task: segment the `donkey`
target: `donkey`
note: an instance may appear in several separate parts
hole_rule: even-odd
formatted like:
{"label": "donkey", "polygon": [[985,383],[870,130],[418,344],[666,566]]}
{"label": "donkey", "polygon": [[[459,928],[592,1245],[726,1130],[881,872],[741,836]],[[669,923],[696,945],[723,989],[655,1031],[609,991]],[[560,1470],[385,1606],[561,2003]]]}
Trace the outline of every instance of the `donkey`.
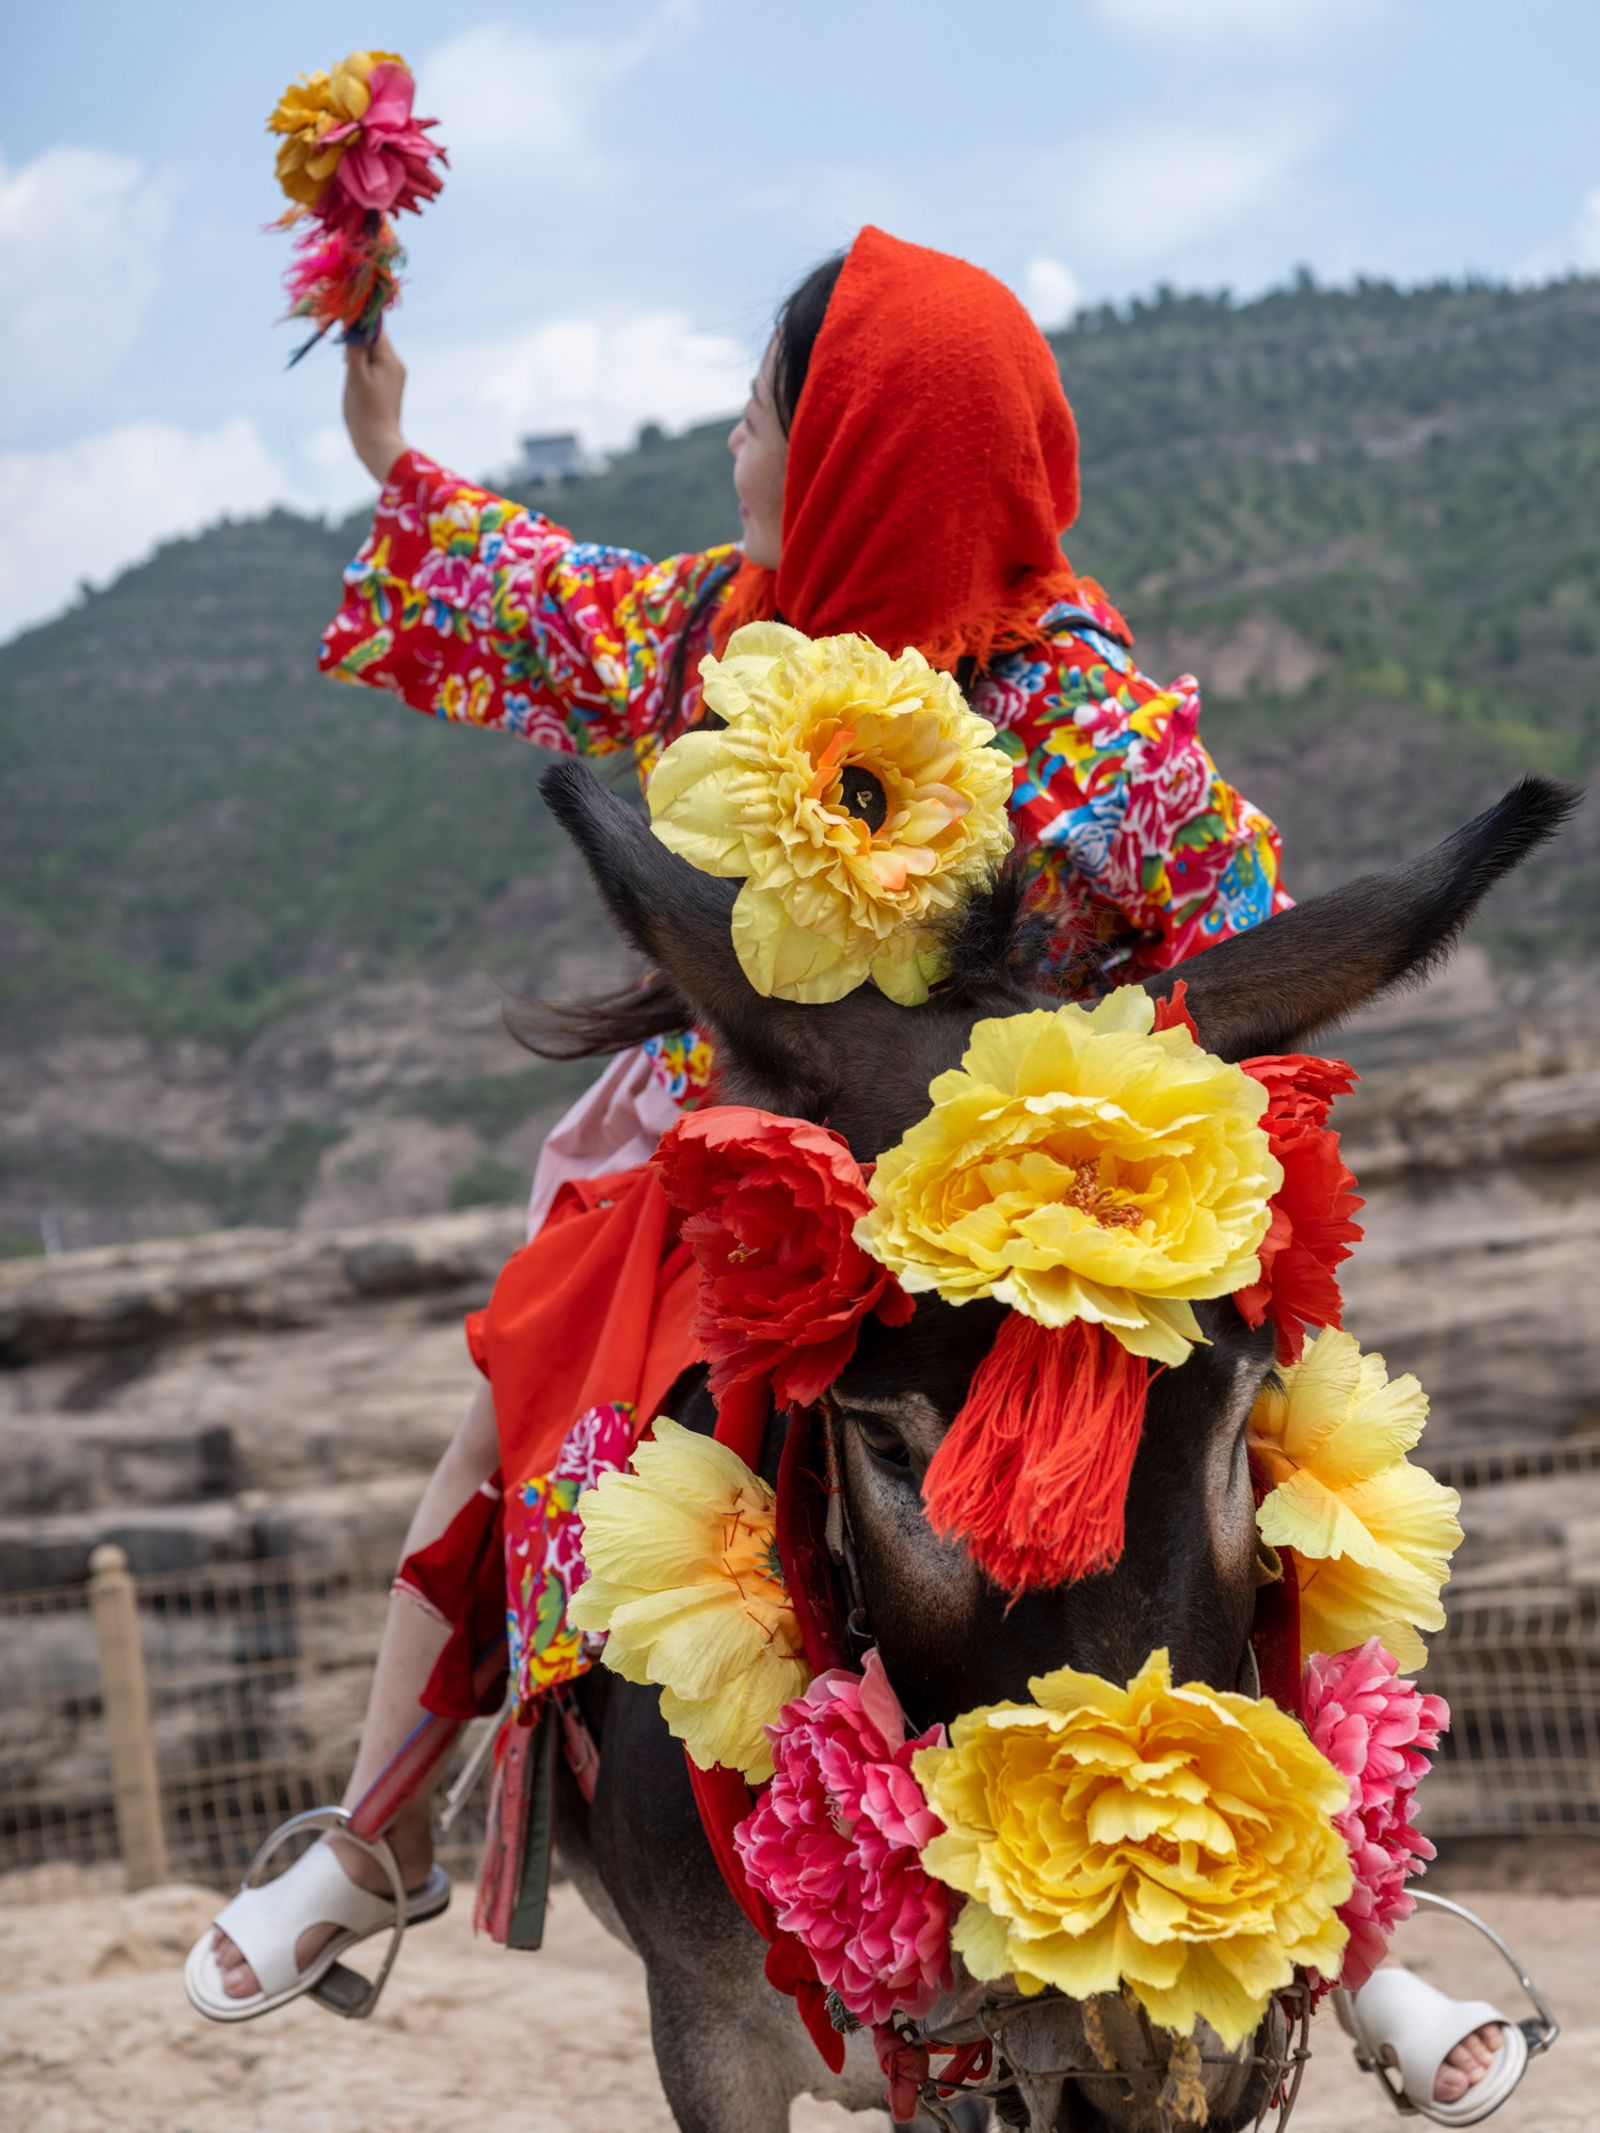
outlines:
{"label": "donkey", "polygon": [[[830,1398],[859,1593],[890,1678],[916,1728],[984,1703],[1026,1696],[1029,1677],[1066,1664],[1122,1682],[1160,1645],[1169,1647],[1175,1676],[1227,1689],[1249,1685],[1256,1544],[1244,1425],[1273,1357],[1271,1326],[1252,1332],[1227,1300],[1198,1307],[1209,1344],[1154,1381],[1127,1501],[1125,1551],[1113,1569],[1012,1603],[925,1522],[920,1482],[1002,1318],[1000,1306],[923,1298],[906,1328],[870,1326]],[[883,2107],[884,2081],[865,2038],[851,2037],[842,2074],[828,2074],[787,2001],[764,1981],[762,1945],[724,1886],[697,1817],[681,1748],[662,1723],[655,1694],[600,1670],[583,1681],[581,1703],[600,1746],[599,1782],[590,1806],[564,1777],[557,1820],[562,1862],[598,1915],[644,1958],[657,2069],[682,2133],[787,2133],[791,2099],[806,2092],[861,2110]],[[926,1110],[929,1081],[960,1058],[975,1020],[1057,1003],[1032,985],[1014,875],[971,904],[952,931],[950,977],[926,1005],[906,1011],[866,985],[834,1006],[799,1006],[760,998],[742,976],[729,939],[734,885],[702,875],[665,850],[634,811],[569,761],[544,772],[547,802],[580,849],[616,924],[716,1035],[726,1100],[829,1124],[863,1161],[875,1158]],[[1427,855],[1314,900],[1192,960],[1181,971],[1202,1043],[1227,1060],[1288,1050],[1444,956],[1485,891],[1557,828],[1576,795],[1532,777]],[[1039,2133],[1144,2133],[1163,2124],[1155,2079],[1120,2079],[1090,2047],[1151,2041],[1116,1998],[1099,2001],[1091,2037],[1081,2007],[1050,1993],[1005,2030],[1001,2118]],[[1234,2063],[1207,2067],[1212,2127],[1252,2125],[1266,2092],[1247,2045]],[[702,1373],[679,1384],[668,1410],[690,1427],[714,1425]],[[1008,1996],[967,1981],[958,2012]],[[1150,981],[1164,995],[1178,972]]]}

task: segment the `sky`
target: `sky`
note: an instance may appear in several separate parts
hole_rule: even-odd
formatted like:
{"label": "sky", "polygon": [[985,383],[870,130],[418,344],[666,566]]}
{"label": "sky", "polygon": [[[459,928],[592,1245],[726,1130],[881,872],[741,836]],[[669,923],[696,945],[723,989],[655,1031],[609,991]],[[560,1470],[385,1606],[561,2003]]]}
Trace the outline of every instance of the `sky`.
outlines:
{"label": "sky", "polygon": [[275,324],[287,239],[262,229],[280,209],[264,118],[290,77],[371,45],[402,52],[452,157],[445,195],[406,229],[411,268],[392,331],[411,372],[405,428],[411,441],[473,475],[508,466],[525,431],[576,428],[599,451],[625,444],[647,419],[675,428],[735,409],[784,290],[866,221],[978,261],[1017,289],[1045,326],[1164,283],[1251,295],[1308,266],[1322,279],[1541,278],[1600,265],[1600,4],[1595,0],[1013,0],[998,8],[919,0],[615,0],[602,6],[291,0],[239,11],[196,0],[56,0],[8,19],[0,94],[0,640],[50,615],[171,537],[280,503],[310,513],[344,513],[372,495],[339,424],[340,360],[326,347],[285,371],[296,328]]}

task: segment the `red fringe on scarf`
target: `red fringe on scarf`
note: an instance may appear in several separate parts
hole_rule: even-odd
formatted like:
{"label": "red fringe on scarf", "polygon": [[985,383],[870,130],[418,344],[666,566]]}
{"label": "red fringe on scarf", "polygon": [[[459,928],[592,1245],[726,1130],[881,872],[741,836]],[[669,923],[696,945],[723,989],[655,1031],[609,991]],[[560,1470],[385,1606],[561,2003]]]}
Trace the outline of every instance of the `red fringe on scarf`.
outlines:
{"label": "red fringe on scarf", "polygon": [[989,1578],[1014,1596],[1030,1589],[1056,1586],[1110,1567],[1123,1551],[1125,1502],[1144,1417],[1150,1367],[1101,1326],[1078,1320],[1052,1330],[1013,1310],[974,1377],[965,1402],[929,1467],[922,1492],[931,1525],[943,1536],[960,1539]]}

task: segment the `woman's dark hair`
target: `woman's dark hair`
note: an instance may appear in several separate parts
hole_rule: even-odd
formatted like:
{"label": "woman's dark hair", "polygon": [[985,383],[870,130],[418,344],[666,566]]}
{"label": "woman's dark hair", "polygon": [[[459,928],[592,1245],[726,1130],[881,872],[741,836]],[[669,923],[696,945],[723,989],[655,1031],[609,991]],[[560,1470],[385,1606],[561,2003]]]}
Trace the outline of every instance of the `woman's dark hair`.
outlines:
{"label": "woman's dark hair", "polygon": [[[846,259],[842,252],[816,266],[785,300],[774,321],[772,385],[775,411],[785,436],[789,434],[830,300]],[[661,722],[666,731],[678,724],[690,650],[699,635],[708,611],[722,592],[736,565],[710,575],[677,637],[663,692]]]}
{"label": "woman's dark hair", "polygon": [[[524,1047],[547,1059],[568,1059],[609,1055],[686,1025],[691,1018],[687,1006],[668,981],[654,973],[646,982],[570,1003],[512,1000],[505,1006],[506,1027]],[[772,384],[775,411],[785,435],[789,434],[832,294],[846,260],[843,252],[820,263],[791,292],[778,311],[774,326]],[[663,693],[661,723],[667,731],[678,722],[690,650],[735,566],[712,573],[696,600],[674,646]]]}
{"label": "woman's dark hair", "polygon": [[775,409],[786,437],[790,432],[817,341],[846,256],[840,253],[816,266],[790,294],[778,312],[774,333],[773,390]]}

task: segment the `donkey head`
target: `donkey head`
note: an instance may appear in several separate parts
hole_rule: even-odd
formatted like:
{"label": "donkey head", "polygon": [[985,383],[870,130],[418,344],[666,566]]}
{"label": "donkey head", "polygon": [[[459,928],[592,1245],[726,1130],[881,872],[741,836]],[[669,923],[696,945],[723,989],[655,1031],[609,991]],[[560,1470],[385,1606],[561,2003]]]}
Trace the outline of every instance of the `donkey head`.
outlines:
{"label": "donkey head", "polygon": [[[1026,1697],[1029,1677],[1064,1665],[1126,1681],[1158,1645],[1170,1648],[1174,1677],[1235,1688],[1245,1661],[1254,1602],[1255,1526],[1245,1423],[1274,1351],[1271,1325],[1252,1332],[1228,1300],[1197,1307],[1208,1343],[1153,1381],[1129,1491],[1124,1554],[1111,1570],[1009,1603],[956,1543],[939,1539],[923,1513],[921,1480],[1005,1314],[983,1300],[956,1308],[926,1296],[902,1329],[869,1321],[855,1357],[831,1391],[841,1437],[845,1505],[867,1613],[891,1680],[917,1727],[999,1699]],[[925,1006],[901,1009],[867,985],[833,1006],[798,1006],[759,997],[741,973],[729,937],[734,885],[702,875],[668,852],[635,813],[575,764],[559,764],[542,778],[551,808],[576,841],[619,928],[665,975],[717,1040],[726,1098],[832,1126],[862,1162],[874,1159],[926,1112],[930,1080],[958,1062],[976,1020],[1057,1003],[1034,983],[1014,876],[974,902],[952,934],[952,975]],[[1202,1044],[1228,1061],[1295,1049],[1394,983],[1417,978],[1445,954],[1485,891],[1558,826],[1573,797],[1551,782],[1531,778],[1426,856],[1317,899],[1194,959],[1181,970]],[[1164,995],[1179,972],[1150,983]]]}
{"label": "donkey head", "polygon": [[[1245,1652],[1253,1600],[1254,1525],[1244,1423],[1273,1355],[1270,1327],[1252,1332],[1226,1300],[1198,1310],[1209,1342],[1153,1383],[1127,1507],[1125,1554],[1111,1571],[1011,1604],[977,1572],[959,1545],[939,1540],[922,1516],[921,1479],[1004,1315],[1000,1305],[922,1299],[909,1327],[870,1326],[832,1395],[842,1419],[847,1504],[870,1618],[892,1680],[919,1724],[1025,1691],[1029,1676],[1064,1664],[1126,1680],[1157,1644],[1169,1645],[1176,1677],[1233,1687]],[[930,1080],[958,1061],[976,1020],[1053,1003],[1032,984],[1013,876],[966,911],[952,939],[953,973],[927,1005],[905,1010],[866,985],[833,1006],[801,1006],[760,997],[744,978],[730,942],[733,884],[701,874],[664,849],[637,814],[573,762],[547,769],[542,785],[553,811],[577,842],[621,932],[660,968],[717,1038],[727,1099],[831,1125],[863,1162],[874,1159],[926,1111]],[[1227,1060],[1298,1048],[1393,983],[1418,977],[1445,954],[1485,891],[1556,827],[1572,802],[1563,787],[1532,778],[1424,857],[1337,890],[1211,950],[1149,986],[1165,994],[1181,973],[1202,1043]]]}

